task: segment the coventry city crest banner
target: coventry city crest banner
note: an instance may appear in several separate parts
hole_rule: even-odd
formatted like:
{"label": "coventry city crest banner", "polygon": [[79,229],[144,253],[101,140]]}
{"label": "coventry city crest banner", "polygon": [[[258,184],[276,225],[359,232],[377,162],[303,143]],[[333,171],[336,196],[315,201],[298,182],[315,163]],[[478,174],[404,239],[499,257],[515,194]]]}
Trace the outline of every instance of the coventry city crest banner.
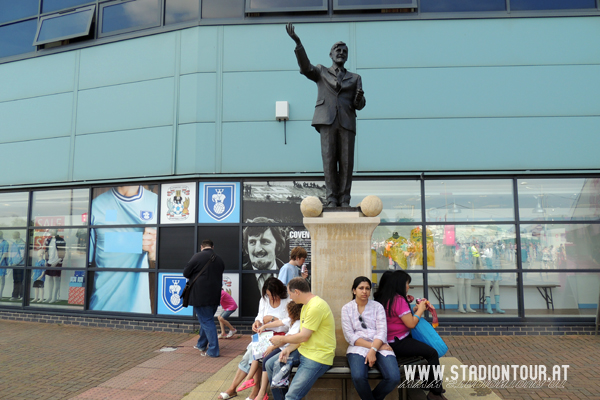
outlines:
{"label": "coventry city crest banner", "polygon": [[217,183],[200,183],[199,214],[199,223],[240,223],[240,182],[219,182]]}
{"label": "coventry city crest banner", "polygon": [[159,295],[157,313],[160,314],[171,314],[189,316],[193,316],[193,307],[184,308],[181,294],[187,281],[185,277],[180,273],[161,273],[159,276]]}
{"label": "coventry city crest banner", "polygon": [[196,182],[190,182],[188,183],[170,183],[161,185],[161,218],[160,222],[164,224],[195,223],[196,199]]}

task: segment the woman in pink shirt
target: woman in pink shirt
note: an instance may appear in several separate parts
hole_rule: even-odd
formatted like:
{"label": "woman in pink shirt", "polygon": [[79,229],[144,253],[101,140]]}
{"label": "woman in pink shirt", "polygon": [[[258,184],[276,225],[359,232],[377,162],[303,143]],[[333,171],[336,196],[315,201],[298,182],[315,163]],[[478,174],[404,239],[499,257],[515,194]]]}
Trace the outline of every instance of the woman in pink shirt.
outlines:
{"label": "woman in pink shirt", "polygon": [[[218,337],[219,339],[230,338],[238,332],[226,319],[235,311],[236,311],[238,306],[232,296],[223,289],[222,289],[221,293],[220,304],[223,309],[223,311],[219,317],[218,315],[218,319],[221,329],[221,333]],[[229,327],[229,333],[225,336],[225,326]]]}
{"label": "woman in pink shirt", "polygon": [[[409,286],[411,279],[410,275],[404,271],[398,270],[389,275],[385,281],[380,283],[380,287],[375,296],[375,300],[382,304],[385,310],[387,323],[387,340],[397,358],[412,356],[421,356],[425,358],[430,367],[439,366],[439,359],[437,351],[428,345],[412,338],[410,330],[416,326],[426,309],[426,301],[421,301],[414,309],[414,315],[409,306],[412,296],[408,296]],[[431,367],[427,378],[427,387],[430,388],[426,399],[433,400],[448,400],[443,394],[444,390],[441,381],[434,380]]]}

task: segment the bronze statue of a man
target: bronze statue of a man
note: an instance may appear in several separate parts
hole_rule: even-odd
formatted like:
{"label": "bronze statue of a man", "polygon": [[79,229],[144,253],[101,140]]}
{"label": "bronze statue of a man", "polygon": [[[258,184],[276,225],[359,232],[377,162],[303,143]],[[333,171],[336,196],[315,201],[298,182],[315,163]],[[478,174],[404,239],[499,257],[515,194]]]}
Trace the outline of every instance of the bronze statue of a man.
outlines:
{"label": "bronze statue of a man", "polygon": [[356,127],[356,110],[362,110],[366,104],[360,75],[348,71],[343,67],[348,57],[348,48],[344,42],[336,42],[331,49],[330,56],[333,62],[331,67],[327,68],[320,64],[315,66],[311,64],[299,38],[295,33],[293,25],[289,23],[286,28],[289,35],[296,43],[295,53],[300,67],[300,73],[317,84],[318,93],[312,125],[321,134],[321,146],[324,174],[326,186],[326,207],[349,207],[353,168]]}

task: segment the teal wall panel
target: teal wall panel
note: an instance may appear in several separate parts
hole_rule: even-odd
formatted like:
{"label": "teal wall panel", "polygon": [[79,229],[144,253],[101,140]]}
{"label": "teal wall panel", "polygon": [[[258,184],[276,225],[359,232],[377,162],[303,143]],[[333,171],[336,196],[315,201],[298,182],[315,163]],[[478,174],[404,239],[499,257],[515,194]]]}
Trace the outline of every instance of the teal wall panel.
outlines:
{"label": "teal wall panel", "polygon": [[356,171],[429,171],[462,170],[471,171],[533,169],[598,169],[597,150],[600,145],[600,117],[556,117],[552,118],[483,118],[372,120],[357,122],[357,156]]}
{"label": "teal wall panel", "polygon": [[266,72],[230,73],[223,74],[223,121],[275,121],[275,101],[288,101],[290,106],[290,120],[312,120],[317,96],[317,88],[315,83],[296,72],[288,71],[272,71]]}
{"label": "teal wall panel", "polygon": [[163,175],[171,174],[172,127],[162,127],[103,133],[77,136],[75,140],[74,173],[74,180],[103,179]]}
{"label": "teal wall panel", "polygon": [[600,63],[600,49],[590,45],[589,39],[600,36],[600,20],[596,18],[505,18],[499,19],[444,20],[357,23],[356,30],[358,60],[357,67],[362,68],[465,66],[526,65],[573,64]]}
{"label": "teal wall panel", "polygon": [[600,88],[600,65],[580,65],[576,66],[489,67],[481,68],[415,68],[358,70],[363,78],[363,84],[368,105],[358,114],[363,119],[380,118],[412,118],[530,116],[562,116],[595,115],[600,114],[600,103],[597,99]]}
{"label": "teal wall panel", "polygon": [[82,134],[169,125],[173,123],[173,110],[174,92],[173,77],[154,80],[80,91],[78,97],[77,134]]}
{"label": "teal wall panel", "polygon": [[174,76],[175,67],[175,53],[177,33],[172,32],[166,34],[149,36],[115,43],[108,45],[97,46],[81,50],[79,89],[85,89],[127,83]]}
{"label": "teal wall panel", "polygon": [[271,121],[271,122],[239,123],[224,123],[222,138],[222,172],[226,173],[297,172],[305,172],[322,173],[322,163],[320,151],[320,136],[306,121],[292,122],[287,122],[287,144],[284,144],[284,122]]}
{"label": "teal wall panel", "polygon": [[1,164],[4,172],[0,179],[1,185],[15,185],[37,183],[49,183],[67,181],[68,177],[69,153],[69,138],[53,138],[55,139],[33,140],[20,142],[0,144]]}
{"label": "teal wall panel", "polygon": [[0,142],[8,142],[57,137],[65,136],[69,136],[71,131],[72,101],[73,97],[72,93],[62,93],[64,94],[51,95],[21,100],[0,103],[0,113],[1,117],[0,130]]}
{"label": "teal wall panel", "polygon": [[181,31],[181,65],[180,74],[185,74],[199,72],[215,72],[217,65],[217,49],[218,27],[211,26],[209,27],[197,27]]}
{"label": "teal wall panel", "polygon": [[[224,52],[223,71],[252,71],[299,70],[294,51],[296,44],[288,35],[285,28],[285,24],[276,24],[274,25],[236,26],[225,26],[224,31],[224,46],[227,51]],[[300,38],[310,60],[314,65],[319,64],[330,66],[332,61],[329,56],[330,49],[335,42],[340,41],[350,44],[350,23],[338,23],[336,24],[295,24],[295,31]],[[349,63],[352,64],[355,54],[351,48],[349,54]]]}
{"label": "teal wall panel", "polygon": [[176,174],[207,173],[215,173],[215,155],[216,151],[215,134],[215,123],[195,123],[180,125],[177,138]]}
{"label": "teal wall panel", "polygon": [[9,63],[0,64],[0,102],[11,100],[27,98],[71,91],[73,90],[75,67],[75,60],[76,52],[68,52],[55,55]]}
{"label": "teal wall panel", "polygon": [[215,121],[216,109],[216,73],[197,73],[180,76],[179,101],[179,123],[202,122],[208,122]]}

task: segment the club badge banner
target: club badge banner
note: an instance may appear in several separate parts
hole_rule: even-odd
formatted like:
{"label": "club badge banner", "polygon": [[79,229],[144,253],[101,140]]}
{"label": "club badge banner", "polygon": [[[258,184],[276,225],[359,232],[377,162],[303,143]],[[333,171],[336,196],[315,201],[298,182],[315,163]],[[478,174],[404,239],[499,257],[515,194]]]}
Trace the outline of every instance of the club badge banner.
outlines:
{"label": "club badge banner", "polygon": [[161,224],[168,224],[195,223],[196,199],[196,183],[190,182],[188,183],[181,183],[163,184],[161,187]]}
{"label": "club badge banner", "polygon": [[240,223],[240,182],[218,182],[216,183],[200,183],[199,210],[199,223]]}

